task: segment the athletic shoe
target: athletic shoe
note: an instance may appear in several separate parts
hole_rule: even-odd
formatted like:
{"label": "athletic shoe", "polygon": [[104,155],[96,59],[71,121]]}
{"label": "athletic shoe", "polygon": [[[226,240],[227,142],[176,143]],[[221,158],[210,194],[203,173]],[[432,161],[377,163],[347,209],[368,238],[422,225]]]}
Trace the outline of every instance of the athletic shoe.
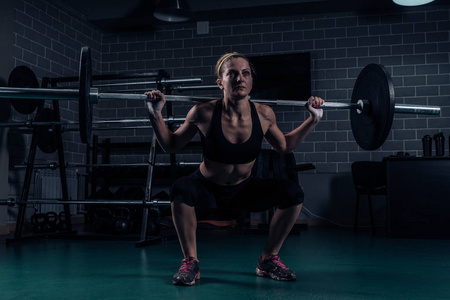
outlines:
{"label": "athletic shoe", "polygon": [[260,256],[256,270],[256,275],[264,277],[270,277],[275,280],[284,281],[289,281],[296,280],[295,272],[291,271],[280,259],[278,256],[274,255],[263,260]]}
{"label": "athletic shoe", "polygon": [[199,261],[191,257],[188,257],[182,260],[182,264],[178,272],[173,277],[173,284],[176,285],[190,286],[195,284],[198,279],[200,279]]}

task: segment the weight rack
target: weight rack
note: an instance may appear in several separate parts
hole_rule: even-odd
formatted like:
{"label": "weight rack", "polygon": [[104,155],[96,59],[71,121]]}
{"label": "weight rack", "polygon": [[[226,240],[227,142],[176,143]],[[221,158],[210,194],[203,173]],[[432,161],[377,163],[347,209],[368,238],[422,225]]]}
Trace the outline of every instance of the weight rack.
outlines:
{"label": "weight rack", "polygon": [[[32,200],[28,201],[33,172],[35,168],[35,159],[38,146],[37,139],[38,141],[37,127],[33,127],[30,148],[26,162],[24,181],[21,194],[17,203],[19,206],[19,210],[16,223],[16,227],[13,239],[8,239],[7,243],[38,237],[43,235],[36,236],[24,237],[22,235],[25,218],[25,213],[27,204],[35,203]],[[150,199],[152,193],[153,169],[155,165],[156,150],[157,146],[156,140],[156,136],[152,134],[152,139],[150,145],[148,171],[147,170],[146,196],[142,204],[144,208],[143,212],[142,225],[140,239],[136,244],[136,248],[157,243],[167,239],[167,237],[157,237],[147,238],[147,224],[149,208],[145,203],[153,203]],[[61,125],[57,124],[53,127],[56,141],[58,156],[58,162],[57,167],[61,178],[62,202],[72,203],[76,201],[69,201],[65,160],[63,145]],[[139,73],[121,74],[99,75],[93,76],[93,80],[116,80],[146,78],[156,78],[157,88],[164,91],[167,87],[161,83],[163,78],[169,78],[169,74],[161,70],[157,73]],[[52,78],[44,77],[42,81],[42,87],[46,89],[49,85],[53,88],[57,87],[57,83],[68,83],[78,81],[78,77],[72,77]],[[64,207],[66,231],[70,236],[74,237],[75,233],[72,228],[72,221],[70,213],[69,204],[63,204]],[[61,123],[58,100],[52,100],[52,106],[54,114],[54,122]],[[91,147],[88,143],[86,151],[86,164],[91,164],[89,152]],[[36,117],[37,117],[44,107],[44,101],[40,101],[37,107]],[[171,154],[171,161],[172,171],[176,166],[175,156]],[[167,108],[167,115],[172,116],[172,107],[170,102]],[[94,173],[94,168],[87,167],[87,173]],[[85,198],[87,198],[88,182],[86,181]],[[93,153],[93,157],[96,157],[97,153]],[[92,187],[95,190],[95,181]],[[167,86],[168,92],[170,93],[169,86]],[[173,127],[173,124],[168,125]]]}

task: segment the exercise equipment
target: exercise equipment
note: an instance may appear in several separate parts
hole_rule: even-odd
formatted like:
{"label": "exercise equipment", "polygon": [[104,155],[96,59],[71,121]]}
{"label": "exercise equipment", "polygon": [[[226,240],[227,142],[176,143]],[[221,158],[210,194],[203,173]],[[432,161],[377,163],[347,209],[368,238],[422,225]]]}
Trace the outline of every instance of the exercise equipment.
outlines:
{"label": "exercise equipment", "polygon": [[36,213],[31,216],[30,221],[32,225],[32,228],[33,232],[38,234],[44,232],[46,221],[47,223],[47,217],[45,213]]}
{"label": "exercise equipment", "polygon": [[394,86],[389,74],[384,67],[377,64],[369,64],[359,74],[355,83],[352,96],[351,103],[357,103],[363,99],[370,99],[370,111],[367,113],[359,113],[358,110],[352,110],[350,113],[351,126],[353,135],[358,145],[365,150],[374,150],[380,147],[384,142],[388,136],[391,128],[394,116],[394,112],[396,112]]}
{"label": "exercise equipment", "polygon": [[158,207],[156,206],[152,206],[149,208],[148,217],[148,224],[147,228],[149,236],[158,236],[160,233],[161,228],[160,221],[161,213]]}
{"label": "exercise equipment", "polygon": [[124,207],[117,207],[113,210],[113,214],[112,227],[113,233],[121,235],[129,234],[132,231],[133,227],[133,223],[130,216],[130,212],[128,208]]}
{"label": "exercise equipment", "polygon": [[94,215],[94,231],[98,233],[103,233],[101,234],[109,233],[111,232],[112,226],[113,215],[110,209],[104,207],[100,207],[95,210]]}
{"label": "exercise equipment", "polygon": [[57,227],[58,217],[57,213],[51,211],[46,213],[46,219],[43,230],[46,233],[50,233],[55,232],[57,231]]}
{"label": "exercise equipment", "polygon": [[[366,150],[374,150],[384,143],[390,130],[394,113],[425,114],[435,115],[440,114],[440,107],[434,106],[399,104],[395,104],[395,95],[392,80],[389,74],[382,65],[370,64],[362,70],[355,83],[350,103],[326,102],[321,108],[342,109],[352,109],[351,116],[352,131],[356,141],[360,147]],[[83,143],[90,143],[92,127],[92,114],[93,106],[101,100],[119,100],[124,101],[128,100],[143,101],[148,100],[147,96],[143,94],[99,93],[97,88],[92,88],[92,65],[90,48],[84,46],[81,51],[79,78],[79,89],[56,89],[0,87],[0,98],[5,98],[24,99],[78,100],[79,112],[79,122],[80,138]],[[307,101],[263,99],[252,99],[252,101],[270,105],[305,106]],[[191,102],[204,102],[216,99],[211,97],[204,97],[167,95],[167,101]]]}
{"label": "exercise equipment", "polygon": [[[39,84],[37,79],[33,71],[29,68],[25,66],[19,66],[14,68],[9,77],[8,82],[8,87],[33,88],[38,88]],[[12,105],[16,111],[22,114],[29,114],[35,111],[38,106],[44,102],[42,99],[25,99],[15,98],[10,100]]]}
{"label": "exercise equipment", "polygon": [[59,232],[63,232],[67,231],[66,220],[66,215],[65,211],[61,211],[58,215],[58,218],[57,229]]}

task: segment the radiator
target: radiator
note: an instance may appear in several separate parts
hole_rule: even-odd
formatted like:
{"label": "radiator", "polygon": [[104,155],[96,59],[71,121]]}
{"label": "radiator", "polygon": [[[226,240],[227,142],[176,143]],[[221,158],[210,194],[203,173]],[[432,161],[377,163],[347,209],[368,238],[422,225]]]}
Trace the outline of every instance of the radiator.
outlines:
{"label": "radiator", "polygon": [[[35,197],[45,199],[62,199],[62,188],[60,174],[59,170],[41,170],[36,172],[35,181]],[[69,200],[74,200],[78,199],[78,175],[76,171],[66,170],[68,193]],[[43,214],[50,211],[58,213],[64,210],[63,205],[57,204],[40,204],[40,210]],[[78,213],[78,208],[77,204],[70,204],[70,211],[72,215]]]}

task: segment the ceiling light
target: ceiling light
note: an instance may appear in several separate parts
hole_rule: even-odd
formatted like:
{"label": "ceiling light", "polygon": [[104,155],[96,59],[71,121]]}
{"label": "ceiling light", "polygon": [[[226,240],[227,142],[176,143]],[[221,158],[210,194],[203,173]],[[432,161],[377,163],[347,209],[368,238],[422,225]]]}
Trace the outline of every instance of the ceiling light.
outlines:
{"label": "ceiling light", "polygon": [[192,18],[193,14],[189,5],[186,0],[161,0],[156,7],[154,14],[154,17],[160,20],[170,22],[181,22],[186,21]]}
{"label": "ceiling light", "polygon": [[393,0],[393,2],[399,5],[406,6],[417,6],[427,4],[434,1],[435,0]]}

